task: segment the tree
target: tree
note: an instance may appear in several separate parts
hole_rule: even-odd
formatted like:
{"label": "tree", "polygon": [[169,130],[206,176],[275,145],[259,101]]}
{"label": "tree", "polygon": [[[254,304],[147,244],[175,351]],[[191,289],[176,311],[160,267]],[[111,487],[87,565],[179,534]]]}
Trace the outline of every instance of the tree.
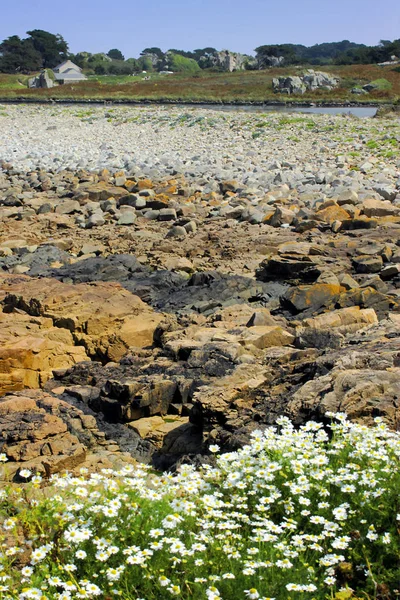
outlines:
{"label": "tree", "polygon": [[134,71],[138,71],[140,68],[140,66],[138,60],[135,58],[127,58],[125,62],[131,65]]}
{"label": "tree", "polygon": [[152,54],[156,55],[159,59],[163,59],[164,57],[164,53],[160,48],[156,47],[150,47],[152,48],[147,48],[143,50],[140,54],[140,56],[152,55]]}
{"label": "tree", "polygon": [[107,71],[109,74],[116,75],[132,75],[136,67],[132,64],[124,61],[114,61],[109,64]]}
{"label": "tree", "polygon": [[184,57],[184,56],[170,52],[167,57],[168,59],[168,65],[171,70],[175,72],[195,73],[201,70],[197,62],[193,59]]}
{"label": "tree", "polygon": [[36,29],[27,32],[31,39],[35,50],[41,54],[42,58],[42,66],[45,68],[53,68],[68,57],[68,44],[59,33],[55,35],[43,30]]}
{"label": "tree", "polygon": [[123,55],[121,51],[118,49],[111,49],[107,54],[111,59],[124,61],[125,60]]}
{"label": "tree", "polygon": [[0,44],[0,71],[10,73],[35,71],[39,70],[42,64],[42,58],[39,52],[37,52],[33,45],[32,40],[28,39],[21,40],[18,36],[14,35],[9,37]]}
{"label": "tree", "polygon": [[153,71],[153,63],[150,57],[148,56],[141,56],[138,60],[138,65],[140,70],[144,71],[149,72]]}
{"label": "tree", "polygon": [[88,61],[92,55],[91,53],[84,51],[82,51],[74,55],[70,55],[69,57],[72,62],[73,62],[81,68],[86,68],[87,66]]}
{"label": "tree", "polygon": [[283,58],[286,65],[299,63],[299,55],[301,55],[304,46],[297,46],[290,44],[283,44],[279,45],[264,45],[256,48],[256,58],[260,68],[266,68],[275,62],[271,61],[271,57],[278,59]]}
{"label": "tree", "polygon": [[104,65],[103,64],[99,64],[95,66],[94,70],[96,75],[105,75],[106,73],[106,69]]}

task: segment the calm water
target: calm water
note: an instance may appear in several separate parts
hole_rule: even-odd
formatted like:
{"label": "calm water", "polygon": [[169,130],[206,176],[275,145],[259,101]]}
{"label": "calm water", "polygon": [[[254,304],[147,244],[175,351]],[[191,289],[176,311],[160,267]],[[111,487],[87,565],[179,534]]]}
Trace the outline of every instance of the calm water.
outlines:
{"label": "calm water", "polygon": [[7,99],[1,104],[42,104],[72,106],[127,106],[147,107],[154,106],[167,106],[189,110],[197,108],[228,112],[237,111],[241,111],[253,113],[277,112],[282,113],[298,113],[327,114],[331,115],[350,114],[357,117],[364,118],[373,117],[377,111],[377,107],[371,106],[364,106],[360,107],[354,106],[341,107],[313,106],[307,107],[272,105],[233,105],[206,104],[176,103],[129,102],[96,101],[78,102],[65,101],[59,100],[53,103],[45,102],[12,100]]}
{"label": "calm water", "polygon": [[[200,104],[195,107],[223,111],[242,111],[254,113],[276,112],[285,113],[300,113],[323,114],[335,115],[350,114],[357,117],[364,118],[373,117],[377,111],[377,107],[369,106],[358,107],[354,106],[342,107],[327,107],[323,106],[319,107],[304,107],[271,105],[259,106],[247,105],[249,106],[225,105],[224,106]],[[180,106],[188,108],[188,105],[175,105]]]}

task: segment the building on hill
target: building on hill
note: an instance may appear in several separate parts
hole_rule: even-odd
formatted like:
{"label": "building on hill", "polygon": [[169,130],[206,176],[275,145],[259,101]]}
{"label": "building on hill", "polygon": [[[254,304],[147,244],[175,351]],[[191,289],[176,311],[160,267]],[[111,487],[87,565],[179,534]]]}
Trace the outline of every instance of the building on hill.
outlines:
{"label": "building on hill", "polygon": [[57,66],[53,69],[56,81],[60,84],[72,82],[78,82],[86,80],[86,76],[82,73],[82,69],[77,65],[70,60],[66,60]]}

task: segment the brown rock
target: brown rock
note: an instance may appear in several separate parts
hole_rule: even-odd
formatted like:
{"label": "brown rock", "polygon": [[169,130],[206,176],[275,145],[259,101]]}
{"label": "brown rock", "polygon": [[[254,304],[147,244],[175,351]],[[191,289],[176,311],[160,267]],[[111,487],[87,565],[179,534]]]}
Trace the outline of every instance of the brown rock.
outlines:
{"label": "brown rock", "polygon": [[360,256],[353,259],[353,266],[357,274],[358,273],[377,273],[382,269],[383,265],[383,261],[382,257],[378,255],[372,256]]}
{"label": "brown rock", "polygon": [[0,399],[0,428],[3,440],[3,450],[11,464],[11,473],[21,467],[30,468],[33,472],[38,471],[48,475],[66,468],[72,468],[84,461],[86,453],[84,446],[80,443],[77,437],[69,432],[66,422],[59,416],[62,412],[80,412],[61,401],[40,392],[36,398],[21,396],[9,396]]}
{"label": "brown rock", "polygon": [[367,369],[339,370],[306,383],[294,394],[288,405],[288,414],[296,418],[300,415],[312,417],[320,417],[327,412],[345,412],[350,420],[372,425],[374,417],[382,416],[389,426],[394,429],[398,429],[400,416],[398,408],[398,399],[400,392],[400,368],[395,368],[390,371]]}
{"label": "brown rock", "polygon": [[113,186],[109,184],[105,181],[100,181],[99,183],[95,184],[91,182],[82,184],[78,187],[79,191],[87,192],[91,201],[95,201],[97,202],[113,198],[117,200],[123,196],[128,194],[128,190],[122,187]]}
{"label": "brown rock", "polygon": [[32,317],[28,315],[15,313],[7,314],[0,312],[0,394],[27,388],[37,388],[44,384],[52,375],[53,369],[69,367],[80,361],[89,360],[83,346],[75,346],[71,331],[54,327],[51,319],[42,317]]}
{"label": "brown rock", "polygon": [[111,360],[118,360],[133,346],[141,347],[152,345],[154,332],[157,326],[162,319],[162,315],[155,313],[136,296],[127,291],[118,284],[98,282],[90,284],[66,284],[50,279],[35,280],[29,277],[5,275],[0,275],[0,300],[3,299],[6,312],[18,307],[32,315],[37,315],[49,318],[54,325],[62,331],[67,330],[71,332],[74,342],[85,347],[89,355],[105,357]]}
{"label": "brown rock", "polygon": [[367,229],[374,229],[378,227],[378,222],[375,218],[370,218],[364,215],[361,215],[357,218],[347,219],[342,222],[342,230],[346,231],[350,230]]}
{"label": "brown rock", "polygon": [[323,307],[327,307],[333,304],[338,299],[340,294],[344,289],[342,286],[333,284],[317,283],[313,285],[293,287],[288,290],[281,299],[283,306],[294,312],[301,312],[307,310],[311,312],[317,311]]}
{"label": "brown rock", "polygon": [[165,437],[171,432],[187,424],[189,421],[189,417],[176,417],[169,415],[167,419],[159,416],[148,417],[140,419],[127,424],[127,426],[131,428],[139,434],[141,438],[151,441],[156,447],[161,448]]}
{"label": "brown rock", "polygon": [[311,318],[304,319],[301,324],[301,328],[309,328],[321,330],[330,329],[334,328],[337,332],[342,334],[353,333],[358,330],[371,325],[378,324],[378,319],[374,309],[362,309],[358,306],[352,307],[336,310]]}
{"label": "brown rock", "polygon": [[400,216],[400,207],[393,205],[390,201],[386,200],[372,199],[367,199],[363,201],[363,210],[364,214],[368,217],[375,217],[396,216]]}
{"label": "brown rock", "polygon": [[335,221],[340,221],[342,222],[350,217],[349,213],[341,207],[336,204],[334,204],[323,209],[315,213],[315,219],[329,223],[327,224],[331,224]]}
{"label": "brown rock", "polygon": [[239,339],[240,344],[246,348],[250,348],[253,346],[259,349],[263,349],[275,346],[287,346],[292,344],[294,340],[294,335],[280,327],[276,326],[254,326],[243,332]]}

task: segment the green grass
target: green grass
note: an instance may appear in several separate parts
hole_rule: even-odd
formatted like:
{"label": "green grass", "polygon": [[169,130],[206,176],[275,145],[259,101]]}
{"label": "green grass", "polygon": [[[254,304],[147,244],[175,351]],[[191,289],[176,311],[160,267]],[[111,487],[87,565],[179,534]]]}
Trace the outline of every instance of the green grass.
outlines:
{"label": "green grass", "polygon": [[387,79],[383,78],[379,78],[379,79],[374,80],[370,83],[376,87],[376,89],[381,90],[389,90],[392,88],[392,84]]}
{"label": "green grass", "polygon": [[[7,600],[38,598],[42,600],[74,600],[80,598],[165,600],[175,597],[185,600],[255,600],[259,599],[294,600],[298,598],[313,600],[381,600],[398,598],[399,565],[400,485],[400,435],[387,430],[378,418],[373,428],[349,423],[343,415],[337,415],[331,425],[331,437],[319,423],[309,422],[297,431],[285,417],[278,420],[278,427],[256,432],[242,450],[210,458],[208,465],[197,470],[191,465],[182,465],[175,476],[153,474],[144,466],[126,467],[117,473],[108,468],[98,475],[58,476],[46,487],[40,477],[21,470],[19,477],[32,483],[3,490],[0,494],[0,573],[0,599]],[[218,452],[218,447],[210,446],[210,453]]]}
{"label": "green grass", "polygon": [[157,73],[147,74],[131,75],[92,75],[88,76],[88,82],[96,82],[100,83],[104,85],[114,85],[129,84],[137,82],[143,81],[145,77],[150,77],[150,81],[156,81],[162,79],[166,75],[160,75]]}

